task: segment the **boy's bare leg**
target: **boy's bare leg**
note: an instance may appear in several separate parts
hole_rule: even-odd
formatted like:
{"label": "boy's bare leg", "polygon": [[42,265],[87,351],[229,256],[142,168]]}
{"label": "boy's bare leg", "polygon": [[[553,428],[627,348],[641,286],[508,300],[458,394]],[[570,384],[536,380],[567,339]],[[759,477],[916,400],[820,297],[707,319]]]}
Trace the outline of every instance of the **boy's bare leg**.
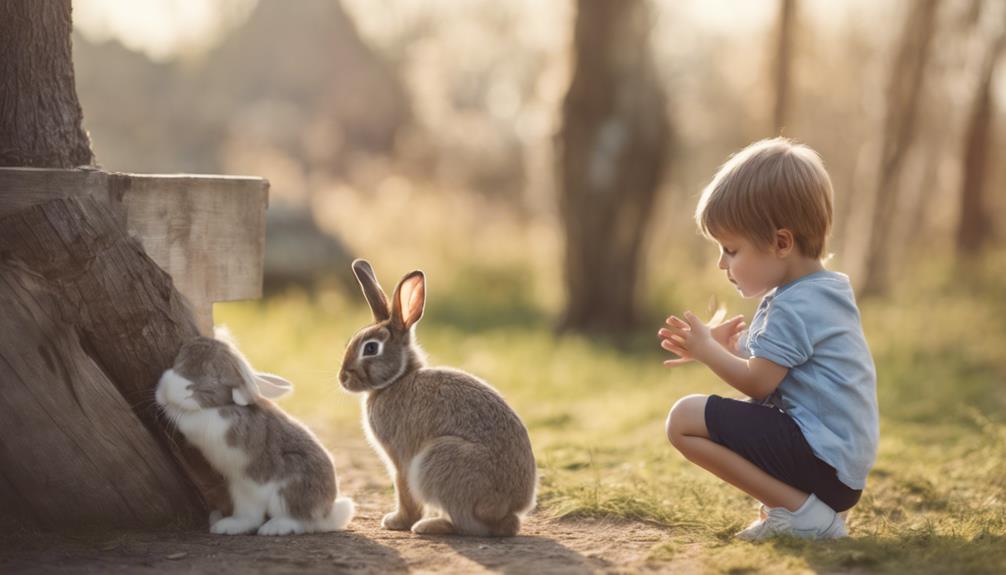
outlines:
{"label": "boy's bare leg", "polygon": [[705,409],[707,396],[693,395],[678,400],[668,417],[666,429],[669,440],[686,458],[757,499],[768,507],[782,507],[794,512],[801,507],[809,495],[775,478],[740,455],[711,440],[705,424]]}

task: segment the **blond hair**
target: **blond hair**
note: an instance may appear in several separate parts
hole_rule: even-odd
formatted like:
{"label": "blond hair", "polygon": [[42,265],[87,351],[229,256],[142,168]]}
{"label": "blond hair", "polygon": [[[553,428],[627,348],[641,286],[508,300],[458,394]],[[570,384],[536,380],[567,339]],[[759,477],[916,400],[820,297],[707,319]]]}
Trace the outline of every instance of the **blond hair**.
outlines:
{"label": "blond hair", "polygon": [[803,256],[818,259],[823,258],[832,222],[832,183],[819,155],[809,147],[781,137],[756,141],[728,159],[703,191],[695,213],[696,221],[703,235],[711,239],[727,234],[738,235],[764,248],[774,244],[777,231],[784,228],[792,232],[798,249]]}

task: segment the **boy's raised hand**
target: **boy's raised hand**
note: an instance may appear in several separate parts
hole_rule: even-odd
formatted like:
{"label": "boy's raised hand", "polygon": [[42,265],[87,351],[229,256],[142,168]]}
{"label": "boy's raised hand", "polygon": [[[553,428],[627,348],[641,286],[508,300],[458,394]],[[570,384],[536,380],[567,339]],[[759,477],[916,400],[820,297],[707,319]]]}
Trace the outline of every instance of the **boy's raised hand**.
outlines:
{"label": "boy's raised hand", "polygon": [[662,328],[658,333],[663,348],[676,354],[680,358],[665,361],[664,366],[673,367],[684,364],[696,359],[703,348],[713,341],[710,328],[690,311],[686,311],[684,320],[673,315],[668,318],[666,322],[667,327]]}
{"label": "boy's raised hand", "polygon": [[661,328],[658,333],[661,347],[679,356],[679,358],[664,361],[663,364],[668,367],[674,367],[688,363],[694,359],[685,347],[683,342],[684,336],[680,334],[691,330],[686,322],[673,315],[667,318],[666,323],[669,327]]}
{"label": "boy's raised hand", "polygon": [[736,354],[737,344],[740,336],[747,327],[743,315],[738,315],[711,328],[711,334],[714,340],[715,340],[732,353]]}
{"label": "boy's raised hand", "polygon": [[696,353],[701,353],[702,348],[714,341],[734,353],[740,335],[746,326],[742,315],[736,316],[713,327],[709,327],[690,311],[686,311],[684,320],[672,315],[666,321],[667,326],[658,331],[658,336],[661,340],[661,347],[679,356],[678,358],[664,361],[664,366],[673,367],[687,363],[696,359]]}

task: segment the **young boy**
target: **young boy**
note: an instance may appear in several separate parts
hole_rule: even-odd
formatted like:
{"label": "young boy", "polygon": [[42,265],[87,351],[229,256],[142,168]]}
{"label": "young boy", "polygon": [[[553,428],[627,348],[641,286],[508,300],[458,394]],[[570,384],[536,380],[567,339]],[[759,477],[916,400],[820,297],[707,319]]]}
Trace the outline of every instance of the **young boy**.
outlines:
{"label": "young boy", "polygon": [[825,269],[822,260],[832,220],[832,183],[818,155],[809,148],[778,137],[752,144],[726,162],[703,192],[695,216],[702,233],[717,242],[721,251],[718,266],[744,298],[763,297],[746,333],[742,315],[712,327],[686,310],[683,319],[671,315],[659,333],[662,346],[680,357],[665,362],[670,368],[694,360],[702,363],[752,401],[726,399],[716,395],[690,395],[675,402],[665,425],[669,440],[685,457],[762,502],[761,517],[736,536],[752,541],[783,533],[808,538],[831,538],[847,536],[843,513],[857,503],[875,458],[879,434],[875,367],[861,327],[858,308],[847,276]]}

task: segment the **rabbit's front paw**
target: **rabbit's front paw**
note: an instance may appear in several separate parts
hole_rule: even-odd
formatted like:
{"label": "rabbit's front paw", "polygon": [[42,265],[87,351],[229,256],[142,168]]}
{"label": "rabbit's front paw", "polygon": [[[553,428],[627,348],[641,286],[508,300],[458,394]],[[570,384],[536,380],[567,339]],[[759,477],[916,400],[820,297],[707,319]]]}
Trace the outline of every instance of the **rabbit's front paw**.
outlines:
{"label": "rabbit's front paw", "polygon": [[445,518],[431,518],[421,520],[413,525],[412,530],[414,533],[424,535],[444,535],[455,534],[456,530],[451,521]]}
{"label": "rabbit's front paw", "polygon": [[400,512],[393,512],[385,515],[381,523],[382,528],[392,530],[410,530],[416,520],[405,515]]}
{"label": "rabbit's front paw", "polygon": [[259,523],[249,520],[236,517],[226,517],[218,521],[211,526],[210,532],[216,534],[222,534],[233,535],[246,533],[258,527]]}
{"label": "rabbit's front paw", "polygon": [[258,529],[258,535],[271,536],[278,536],[304,533],[305,529],[302,523],[290,518],[280,517],[276,517],[269,520]]}

